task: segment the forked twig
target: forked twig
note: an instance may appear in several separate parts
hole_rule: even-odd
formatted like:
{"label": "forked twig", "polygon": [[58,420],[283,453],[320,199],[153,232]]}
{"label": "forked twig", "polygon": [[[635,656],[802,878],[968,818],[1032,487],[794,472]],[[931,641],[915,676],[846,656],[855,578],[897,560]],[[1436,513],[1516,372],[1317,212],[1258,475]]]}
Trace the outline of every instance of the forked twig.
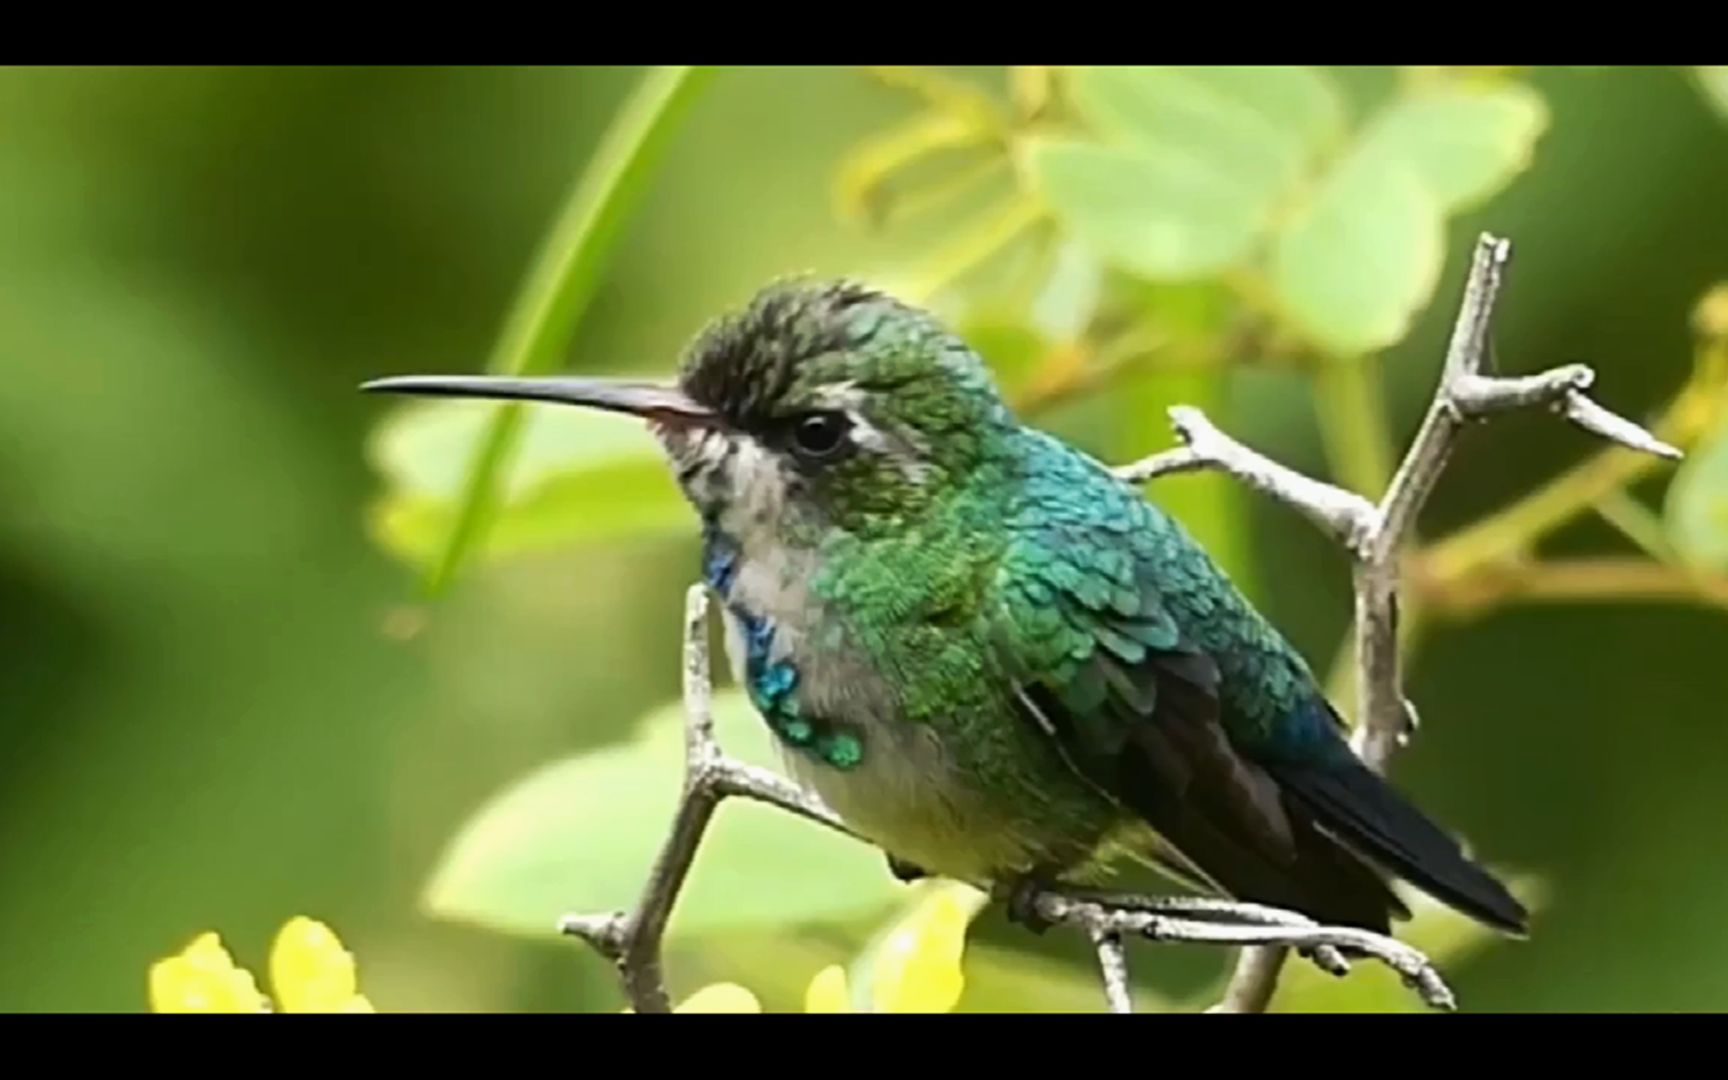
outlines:
{"label": "forked twig", "polygon": [[[1349,551],[1354,559],[1356,685],[1359,697],[1354,749],[1379,772],[1414,730],[1414,709],[1404,694],[1397,637],[1398,559],[1465,423],[1516,409],[1549,408],[1588,432],[1637,450],[1676,460],[1683,455],[1638,425],[1603,408],[1584,394],[1596,375],[1584,365],[1567,365],[1529,376],[1505,378],[1481,374],[1488,353],[1492,314],[1512,252],[1509,241],[1484,234],[1479,238],[1437,389],[1425,419],[1378,506],[1358,494],[1302,475],[1255,452],[1216,429],[1197,409],[1171,408],[1170,417],[1184,444],[1118,470],[1118,475],[1136,482],[1173,472],[1218,469],[1300,510]],[[1217,1011],[1263,1011],[1269,1004],[1283,960],[1279,950],[1246,949]]]}

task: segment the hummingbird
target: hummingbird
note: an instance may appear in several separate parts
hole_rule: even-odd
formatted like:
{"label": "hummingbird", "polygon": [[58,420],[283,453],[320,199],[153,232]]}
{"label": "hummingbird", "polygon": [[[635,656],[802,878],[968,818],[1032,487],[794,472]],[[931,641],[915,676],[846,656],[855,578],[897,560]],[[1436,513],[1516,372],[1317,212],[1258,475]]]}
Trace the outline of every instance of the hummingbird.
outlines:
{"label": "hummingbird", "polygon": [[861,281],[800,278],[776,280],[696,334],[672,383],[582,377],[408,376],[372,380],[363,390],[560,403],[628,414],[646,422],[701,525],[701,574],[722,609],[731,669],[780,750],[787,770],[885,855],[898,879],[943,876],[1004,891],[1019,922],[1035,922],[1026,900],[1041,888],[1098,886],[1134,862],[1199,892],[1296,911],[1321,923],[1384,932],[1411,913],[1392,886],[1400,880],[1495,930],[1522,937],[1527,910],[1452,837],[1352,752],[1345,725],[1299,652],[1261,615],[1177,520],[1091,455],[1016,418],[980,355],[931,312]]}

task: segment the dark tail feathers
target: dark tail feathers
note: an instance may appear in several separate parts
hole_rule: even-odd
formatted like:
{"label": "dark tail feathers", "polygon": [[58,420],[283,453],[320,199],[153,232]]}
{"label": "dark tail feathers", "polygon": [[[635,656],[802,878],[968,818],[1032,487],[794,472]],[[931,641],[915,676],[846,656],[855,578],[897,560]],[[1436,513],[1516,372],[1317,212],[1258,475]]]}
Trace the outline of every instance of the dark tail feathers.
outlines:
{"label": "dark tail feathers", "polygon": [[1304,807],[1320,825],[1361,854],[1453,908],[1510,935],[1524,936],[1528,930],[1528,912],[1499,881],[1468,859],[1456,841],[1439,828],[1374,771],[1355,759],[1325,766],[1275,764],[1267,766],[1289,798]]}

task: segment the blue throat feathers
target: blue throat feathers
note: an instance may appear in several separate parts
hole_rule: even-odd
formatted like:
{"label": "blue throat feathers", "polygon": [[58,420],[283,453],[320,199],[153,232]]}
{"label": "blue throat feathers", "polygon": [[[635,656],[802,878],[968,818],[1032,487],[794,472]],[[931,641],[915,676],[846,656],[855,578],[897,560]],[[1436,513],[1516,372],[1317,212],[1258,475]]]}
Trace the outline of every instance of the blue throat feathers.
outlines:
{"label": "blue throat feathers", "polygon": [[709,520],[703,530],[703,577],[743,627],[746,652],[745,675],[747,695],[775,735],[785,743],[839,770],[855,768],[862,760],[863,748],[859,735],[840,726],[802,715],[796,694],[800,675],[790,659],[773,659],[774,624],[733,601],[731,591],[737,568],[737,546]]}

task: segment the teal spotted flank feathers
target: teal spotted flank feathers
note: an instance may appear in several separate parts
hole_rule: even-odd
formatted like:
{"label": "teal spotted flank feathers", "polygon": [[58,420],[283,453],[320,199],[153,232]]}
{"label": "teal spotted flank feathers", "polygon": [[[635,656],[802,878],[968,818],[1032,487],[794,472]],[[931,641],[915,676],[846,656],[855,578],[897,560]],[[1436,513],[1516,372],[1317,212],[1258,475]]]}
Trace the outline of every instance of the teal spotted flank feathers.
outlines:
{"label": "teal spotted flank feathers", "polygon": [[1482,922],[1512,935],[1526,932],[1527,911],[1435,824],[1353,754],[1309,667],[1172,518],[1089,456],[1016,420],[977,354],[930,315],[860,283],[796,281],[773,284],[697,337],[674,385],[583,378],[403,377],[367,384],[373,390],[561,402],[628,413],[648,422],[703,526],[703,576],[722,604],[736,677],[783,749],[789,771],[886,852],[897,876],[931,874],[1008,887],[1102,883],[1123,858],[1151,865],[1197,889],[1302,912],[1320,922],[1384,932],[1407,913],[1388,882],[1399,878]]}

